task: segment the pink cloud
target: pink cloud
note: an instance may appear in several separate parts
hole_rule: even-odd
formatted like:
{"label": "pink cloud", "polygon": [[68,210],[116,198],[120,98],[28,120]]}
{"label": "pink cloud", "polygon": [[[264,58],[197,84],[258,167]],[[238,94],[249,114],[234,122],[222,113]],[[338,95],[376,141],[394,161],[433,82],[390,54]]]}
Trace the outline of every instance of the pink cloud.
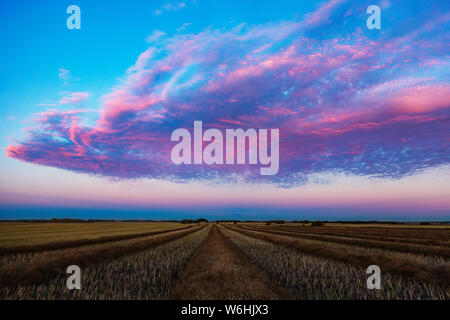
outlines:
{"label": "pink cloud", "polygon": [[[31,130],[29,140],[7,148],[7,155],[22,160],[75,171],[122,178],[150,177],[174,180],[199,179],[213,176],[228,177],[234,169],[222,167],[176,167],[170,160],[171,143],[169,139],[171,131],[178,128],[192,129],[194,120],[203,120],[205,127],[230,128],[280,128],[281,165],[279,175],[273,178],[278,182],[294,184],[309,174],[330,170],[363,175],[383,175],[394,177],[409,174],[416,170],[449,162],[450,155],[445,151],[448,141],[449,105],[448,84],[437,74],[433,75],[433,65],[419,65],[417,61],[443,60],[445,52],[433,33],[426,46],[420,32],[406,36],[424,47],[420,51],[405,42],[403,34],[379,39],[375,42],[360,32],[350,32],[342,37],[323,37],[305,36],[321,21],[327,21],[344,2],[334,0],[326,3],[302,22],[287,22],[249,27],[240,25],[229,30],[207,30],[194,34],[185,34],[165,38],[160,47],[145,50],[128,70],[123,81],[103,97],[99,118],[95,126],[82,126],[82,115],[58,112],[41,115],[37,128]],[[75,93],[61,100],[70,103],[88,97],[87,93]],[[249,166],[236,169],[247,179],[257,179]]]}
{"label": "pink cloud", "polygon": [[66,96],[60,99],[59,102],[61,104],[71,104],[80,103],[86,101],[90,95],[89,94],[88,92],[73,92],[68,96]]}

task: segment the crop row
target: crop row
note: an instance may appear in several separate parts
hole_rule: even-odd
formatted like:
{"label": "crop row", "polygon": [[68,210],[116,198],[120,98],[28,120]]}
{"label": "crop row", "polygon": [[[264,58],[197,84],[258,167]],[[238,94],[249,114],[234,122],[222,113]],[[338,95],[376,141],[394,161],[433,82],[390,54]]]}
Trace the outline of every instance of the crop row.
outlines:
{"label": "crop row", "polygon": [[104,237],[116,236],[151,232],[161,230],[174,229],[186,226],[176,222],[103,222],[81,223],[38,223],[24,222],[20,223],[8,222],[0,222],[0,247],[14,247],[39,245],[52,242],[73,241],[83,239],[94,239]]}
{"label": "crop row", "polygon": [[59,274],[45,284],[23,285],[0,288],[0,299],[135,299],[165,299],[169,297],[188,261],[208,235],[210,226],[176,240],[165,243],[138,253],[130,254],[114,260],[99,264],[81,268],[81,290],[68,290],[65,283],[66,275]]}
{"label": "crop row", "polygon": [[322,235],[337,236],[351,238],[355,238],[371,240],[385,241],[397,243],[401,243],[436,246],[450,247],[450,234],[446,236],[437,236],[438,238],[430,239],[432,238],[420,238],[420,232],[418,236],[396,236],[391,234],[391,228],[376,228],[382,230],[382,234],[372,234],[365,231],[369,228],[357,227],[338,228],[334,227],[319,228],[315,227],[306,227],[278,226],[272,227],[261,227],[264,228],[282,231],[304,233]]}
{"label": "crop row", "polygon": [[431,228],[427,229],[423,228],[393,228],[371,227],[353,227],[331,226],[314,227],[283,224],[284,225],[273,226],[281,230],[292,231],[300,231],[343,236],[372,237],[376,237],[379,239],[386,237],[409,241],[423,241],[423,244],[442,245],[444,244],[449,245],[450,241],[450,229],[441,229]]}
{"label": "crop row", "polygon": [[34,245],[29,245],[10,247],[0,247],[0,256],[27,253],[32,253],[71,248],[88,245],[105,243],[130,239],[140,238],[148,236],[166,233],[178,230],[182,230],[190,228],[191,226],[186,227],[181,227],[170,229],[166,229],[155,231],[140,233],[127,234],[121,235],[102,237],[91,239],[82,239],[63,241],[51,242],[42,244]]}
{"label": "crop row", "polygon": [[73,264],[83,267],[113,259],[119,258],[123,256],[145,250],[185,236],[198,230],[204,227],[200,226],[187,229],[187,230],[179,230],[158,235],[154,235],[142,238],[120,241],[115,242],[62,250],[46,252],[34,255],[25,263],[19,259],[14,262],[4,263],[0,268],[0,285],[35,284],[47,281],[59,273],[64,272],[66,267]]}
{"label": "crop row", "polygon": [[250,237],[268,241],[273,243],[287,246],[304,253],[326,258],[359,266],[366,267],[370,265],[378,265],[385,272],[411,277],[417,280],[430,282],[439,283],[445,286],[450,286],[450,263],[446,262],[442,257],[426,256],[415,254],[391,251],[374,248],[367,248],[324,241],[305,239],[282,235],[275,235],[264,232],[247,230],[242,228],[233,228],[232,229]]}
{"label": "crop row", "polygon": [[367,276],[366,269],[362,267],[300,252],[292,248],[251,237],[222,226],[221,230],[241,252],[270,276],[279,285],[287,289],[294,299],[433,299],[450,299],[449,291],[437,284],[423,282],[399,275],[392,275],[386,272],[382,272],[382,285],[381,290],[368,290],[366,284]]}
{"label": "crop row", "polygon": [[243,226],[243,228],[275,234],[284,235],[309,239],[325,241],[371,248],[377,248],[389,250],[407,252],[433,256],[440,256],[447,259],[450,258],[450,248],[446,247],[433,246],[429,245],[422,245],[411,243],[398,243],[389,241],[385,241],[343,236],[339,236],[324,234],[320,234],[292,231],[286,231],[273,228],[261,228],[249,226]]}

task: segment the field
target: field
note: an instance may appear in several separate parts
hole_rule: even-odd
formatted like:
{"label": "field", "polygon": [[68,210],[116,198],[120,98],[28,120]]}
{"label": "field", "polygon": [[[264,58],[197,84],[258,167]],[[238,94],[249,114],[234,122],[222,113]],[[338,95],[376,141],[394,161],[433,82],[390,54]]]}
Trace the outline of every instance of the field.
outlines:
{"label": "field", "polygon": [[[162,222],[21,223],[5,222],[0,224],[0,299],[303,299],[427,299],[450,300],[450,228],[444,225],[394,224],[353,224],[331,223],[316,226],[300,223],[196,223],[188,224]],[[81,269],[81,290],[69,290],[66,286],[66,267],[77,264]],[[378,265],[381,270],[381,290],[369,290],[366,285],[367,277],[366,270],[369,265]]]}
{"label": "field", "polygon": [[9,222],[0,223],[0,247],[7,247],[45,244],[51,242],[65,241],[85,239],[92,239],[131,234],[135,234],[172,228],[183,227],[181,223],[169,222],[148,223],[144,222],[128,222],[124,223],[116,222],[77,223],[31,223]]}

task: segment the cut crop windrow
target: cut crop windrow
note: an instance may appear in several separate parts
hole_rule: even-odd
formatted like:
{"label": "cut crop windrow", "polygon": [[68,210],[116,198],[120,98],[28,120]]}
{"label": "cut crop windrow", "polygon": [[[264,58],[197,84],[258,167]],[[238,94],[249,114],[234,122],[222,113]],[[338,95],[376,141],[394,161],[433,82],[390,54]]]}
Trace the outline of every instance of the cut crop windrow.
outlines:
{"label": "cut crop windrow", "polygon": [[34,256],[27,264],[15,263],[6,264],[0,267],[0,285],[4,285],[14,286],[20,284],[32,284],[41,283],[49,280],[57,274],[63,274],[68,265],[77,265],[83,268],[90,265],[121,257],[130,254],[145,250],[180,238],[202,229],[205,226],[202,226],[180,231],[174,231],[170,233],[156,236],[143,240],[142,239],[121,244],[120,242],[105,246],[93,248],[79,248],[64,250],[56,252],[47,252]]}
{"label": "cut crop windrow", "polygon": [[301,239],[290,236],[275,235],[260,231],[252,231],[241,228],[229,227],[230,229],[251,237],[290,247],[305,253],[334,260],[348,263],[359,266],[367,267],[370,265],[378,265],[384,272],[406,276],[419,280],[424,281],[437,283],[446,286],[450,286],[450,264],[447,262],[429,264],[413,257],[406,258],[406,254],[395,258],[396,253],[370,248],[362,248],[355,246],[347,246],[324,241]]}

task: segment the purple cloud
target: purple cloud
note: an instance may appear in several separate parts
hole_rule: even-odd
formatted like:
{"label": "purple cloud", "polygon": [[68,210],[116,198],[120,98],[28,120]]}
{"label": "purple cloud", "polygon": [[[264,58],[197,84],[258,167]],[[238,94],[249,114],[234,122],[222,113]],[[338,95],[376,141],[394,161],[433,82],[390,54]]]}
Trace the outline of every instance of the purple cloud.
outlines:
{"label": "purple cloud", "polygon": [[[101,112],[95,127],[81,126],[82,112],[53,112],[40,116],[37,127],[30,131],[28,139],[5,149],[8,156],[25,161],[80,172],[120,178],[136,178],[145,177],[173,180],[232,178],[237,175],[247,180],[266,181],[288,185],[302,182],[308,174],[327,171],[338,171],[352,174],[400,177],[422,169],[450,162],[449,142],[450,85],[443,69],[448,73],[448,36],[440,29],[449,19],[449,15],[421,16],[417,19],[428,19],[408,34],[398,30],[374,39],[359,27],[341,36],[324,35],[324,29],[332,26],[336,12],[358,12],[362,8],[344,1],[333,0],[326,3],[300,21],[251,27],[240,25],[230,30],[206,30],[197,34],[184,34],[157,40],[155,44],[139,56],[135,64],[128,69],[126,79],[104,97]],[[194,120],[202,120],[205,128],[280,128],[280,170],[277,176],[260,177],[259,166],[238,166],[176,166],[171,161],[170,152],[175,143],[170,141],[171,132],[178,128],[192,129]]]}

